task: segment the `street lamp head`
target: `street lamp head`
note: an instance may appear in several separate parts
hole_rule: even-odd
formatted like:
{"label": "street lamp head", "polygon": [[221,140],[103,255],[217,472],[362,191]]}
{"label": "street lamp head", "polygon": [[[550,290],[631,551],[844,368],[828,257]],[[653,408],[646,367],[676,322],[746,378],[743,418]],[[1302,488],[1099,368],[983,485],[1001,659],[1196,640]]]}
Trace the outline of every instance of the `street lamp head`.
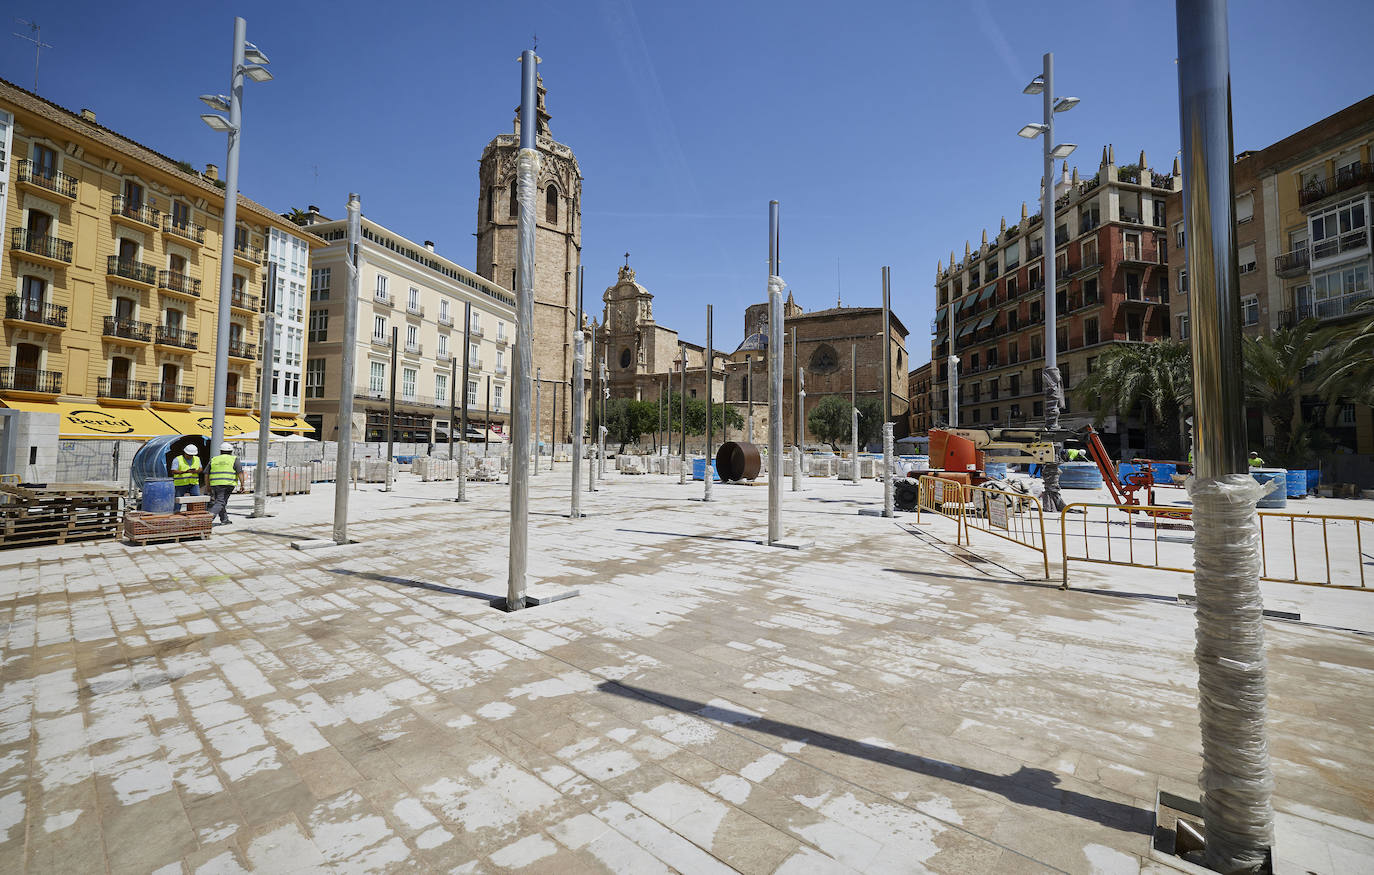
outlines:
{"label": "street lamp head", "polygon": [[1028,139],[1034,139],[1044,133],[1046,129],[1045,124],[1036,123],[1032,123],[1026,125],[1018,131],[1018,136]]}
{"label": "street lamp head", "polygon": [[1065,112],[1073,108],[1080,102],[1079,98],[1073,97],[1062,97],[1057,100],[1053,107],[1053,111],[1057,113],[1061,112]]}
{"label": "street lamp head", "polygon": [[1043,76],[1037,75],[1023,90],[1023,94],[1036,95],[1043,93],[1044,89],[1044,81]]}
{"label": "street lamp head", "polygon": [[261,83],[269,81],[274,78],[270,71],[266,67],[255,65],[245,65],[244,72],[247,77],[254,82]]}
{"label": "street lamp head", "polygon": [[1076,148],[1076,144],[1068,143],[1055,145],[1051,152],[1051,157],[1055,159],[1064,159],[1071,155]]}
{"label": "street lamp head", "polygon": [[219,132],[230,132],[234,130],[233,126],[224,118],[216,114],[203,114],[199,117],[212,129]]}
{"label": "street lamp head", "polygon": [[198,97],[201,101],[212,109],[224,112],[228,112],[230,108],[229,98],[225,95],[219,94],[208,94]]}
{"label": "street lamp head", "polygon": [[244,47],[244,56],[245,62],[252,64],[265,65],[271,64],[269,60],[252,42],[245,42]]}

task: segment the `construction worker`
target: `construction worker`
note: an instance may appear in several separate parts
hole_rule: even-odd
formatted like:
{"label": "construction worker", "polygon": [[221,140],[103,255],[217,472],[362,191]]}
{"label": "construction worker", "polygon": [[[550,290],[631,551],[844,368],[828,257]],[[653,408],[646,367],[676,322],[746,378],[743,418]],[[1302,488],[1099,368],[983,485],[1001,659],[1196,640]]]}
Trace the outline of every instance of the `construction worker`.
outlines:
{"label": "construction worker", "polygon": [[222,525],[230,523],[227,513],[227,504],[229,497],[235,490],[235,484],[241,492],[244,486],[242,464],[233,453],[234,447],[227,441],[220,444],[220,454],[210,459],[207,471],[209,490],[212,499],[208,508],[212,518],[219,517],[212,525]]}
{"label": "construction worker", "polygon": [[1083,450],[1075,448],[1066,448],[1066,452],[1067,460],[1072,462],[1079,461],[1088,461],[1087,453]]}
{"label": "construction worker", "polygon": [[1263,459],[1259,456],[1257,452],[1251,451],[1248,460],[1249,467],[1254,468],[1263,468],[1265,463]]}
{"label": "construction worker", "polygon": [[172,476],[174,487],[174,496],[179,499],[184,496],[199,496],[202,466],[198,456],[198,447],[192,443],[186,445],[181,454],[174,459],[172,465]]}

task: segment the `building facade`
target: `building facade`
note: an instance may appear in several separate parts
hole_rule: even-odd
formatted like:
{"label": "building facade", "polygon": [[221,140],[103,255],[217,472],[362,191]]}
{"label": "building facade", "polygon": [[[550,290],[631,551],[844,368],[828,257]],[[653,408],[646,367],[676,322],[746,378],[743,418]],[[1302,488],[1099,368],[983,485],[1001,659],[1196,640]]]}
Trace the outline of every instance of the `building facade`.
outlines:
{"label": "building facade", "polygon": [[[569,147],[552,139],[545,102],[546,91],[540,78],[537,93],[537,148],[540,155],[536,202],[534,312],[532,362],[544,380],[568,385],[572,384],[573,332],[576,326],[576,288],[581,246],[581,200],[582,178],[575,155]],[[514,290],[516,285],[519,209],[516,180],[520,129],[517,109],[513,134],[498,135],[484,148],[479,167],[480,181],[476,241],[477,273],[493,284]],[[571,415],[565,404],[555,414],[553,393],[544,391],[535,422],[548,423],[557,418],[557,434],[571,434]]]}
{"label": "building facade", "polygon": [[932,425],[931,394],[931,381],[932,363],[928,362],[908,372],[908,427],[910,435],[923,436],[927,434]]}
{"label": "building facade", "polygon": [[[1370,281],[1374,266],[1370,229],[1371,196],[1374,192],[1374,95],[1321,120],[1265,148],[1238,154],[1233,171],[1242,328],[1248,336],[1261,336],[1312,318],[1320,325],[1338,325],[1359,317],[1359,307],[1374,296]],[[1374,414],[1367,405],[1345,404],[1329,418],[1318,398],[1306,398],[1302,403],[1306,419],[1324,418],[1336,443],[1361,454],[1374,453]],[[1174,244],[1169,265],[1175,279],[1172,306],[1178,338],[1190,336],[1190,302],[1182,213],[1181,192],[1169,202]],[[1251,409],[1247,417],[1250,444],[1264,446],[1267,425],[1260,411]]]}
{"label": "building facade", "polygon": [[[1066,168],[1056,186],[1055,240],[1057,325],[1054,334],[1066,396],[1060,419],[1065,428],[1091,423],[1092,414],[1079,408],[1070,390],[1093,370],[1098,356],[1117,344],[1150,342],[1170,335],[1169,195],[1182,187],[1177,165],[1170,174],[1151,171],[1143,151],[1135,165],[1117,166],[1113,147],[1107,146],[1096,174],[1087,180]],[[1023,203],[1020,222],[1002,228],[990,243],[985,232],[977,250],[966,244],[963,260],[937,265],[937,309],[932,326],[932,425],[948,423],[951,347],[958,358],[957,402],[960,427],[1036,425],[1043,422],[1045,228],[1040,214],[1029,216]],[[1121,411],[1104,422],[1108,445],[1117,445],[1123,454],[1146,445],[1143,431]]]}
{"label": "building facade", "polygon": [[[208,433],[213,390],[219,294],[230,295],[226,436],[257,430],[255,412],[260,370],[258,352],[268,246],[275,238],[288,267],[279,280],[308,270],[314,238],[269,210],[240,195],[234,236],[232,289],[219,290],[224,192],[212,165],[203,174],[99,125],[93,112],[74,113],[0,79],[0,113],[4,118],[3,218],[7,250],[0,271],[5,297],[4,333],[0,341],[0,400],[10,407],[58,413],[61,437],[134,437],[170,433]],[[283,383],[273,405],[272,429],[305,430],[297,417],[300,396]],[[287,344],[283,351],[288,360],[304,352]]]}
{"label": "building facade", "polygon": [[[311,207],[305,222],[326,244],[314,254],[309,293],[308,356],[304,366],[305,418],[323,441],[337,439],[340,392],[354,393],[353,434],[366,441],[385,441],[393,375],[393,337],[395,341],[395,415],[393,440],[409,442],[447,442],[456,425],[450,412],[467,404],[470,429],[500,433],[508,422],[515,318],[513,293],[436,253],[432,243],[417,244],[364,217],[362,221],[361,258],[358,298],[349,300],[346,262],[347,220],[328,220]],[[354,385],[342,386],[343,338],[348,307],[356,310],[358,334],[354,355]],[[472,309],[465,350],[464,315],[468,305]],[[461,386],[464,354],[469,359],[467,386]]]}

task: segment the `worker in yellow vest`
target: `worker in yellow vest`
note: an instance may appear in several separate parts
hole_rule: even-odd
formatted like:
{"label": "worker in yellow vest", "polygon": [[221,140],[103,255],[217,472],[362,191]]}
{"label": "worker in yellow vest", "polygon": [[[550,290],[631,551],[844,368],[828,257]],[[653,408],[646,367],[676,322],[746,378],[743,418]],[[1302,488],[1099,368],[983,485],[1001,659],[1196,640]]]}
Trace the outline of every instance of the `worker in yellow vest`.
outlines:
{"label": "worker in yellow vest", "polygon": [[207,476],[211,500],[209,509],[212,518],[220,518],[212,524],[217,526],[231,523],[227,514],[227,501],[237,485],[239,491],[243,491],[243,466],[233,453],[233,444],[224,441],[220,446],[220,453],[210,459]]}
{"label": "worker in yellow vest", "polygon": [[174,496],[179,499],[184,496],[199,496],[202,466],[198,456],[198,447],[194,444],[187,444],[180,455],[173,460],[172,467],[172,476],[174,487]]}
{"label": "worker in yellow vest", "polygon": [[1257,452],[1252,451],[1249,455],[1248,462],[1249,467],[1254,468],[1264,468],[1264,461]]}

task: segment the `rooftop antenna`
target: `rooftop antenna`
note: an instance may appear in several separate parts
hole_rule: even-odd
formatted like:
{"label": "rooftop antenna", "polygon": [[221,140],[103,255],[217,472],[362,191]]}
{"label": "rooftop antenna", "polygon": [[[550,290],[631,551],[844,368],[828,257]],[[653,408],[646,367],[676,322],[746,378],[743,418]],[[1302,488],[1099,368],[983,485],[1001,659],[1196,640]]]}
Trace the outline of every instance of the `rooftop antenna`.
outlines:
{"label": "rooftop antenna", "polygon": [[837,257],[837,308],[842,308],[842,288],[841,271],[840,258]]}
{"label": "rooftop antenna", "polygon": [[39,62],[42,48],[53,48],[54,46],[41,41],[41,26],[35,22],[20,18],[15,18],[18,22],[29,27],[32,35],[14,32],[13,35],[35,44],[34,92],[38,92],[38,78]]}

